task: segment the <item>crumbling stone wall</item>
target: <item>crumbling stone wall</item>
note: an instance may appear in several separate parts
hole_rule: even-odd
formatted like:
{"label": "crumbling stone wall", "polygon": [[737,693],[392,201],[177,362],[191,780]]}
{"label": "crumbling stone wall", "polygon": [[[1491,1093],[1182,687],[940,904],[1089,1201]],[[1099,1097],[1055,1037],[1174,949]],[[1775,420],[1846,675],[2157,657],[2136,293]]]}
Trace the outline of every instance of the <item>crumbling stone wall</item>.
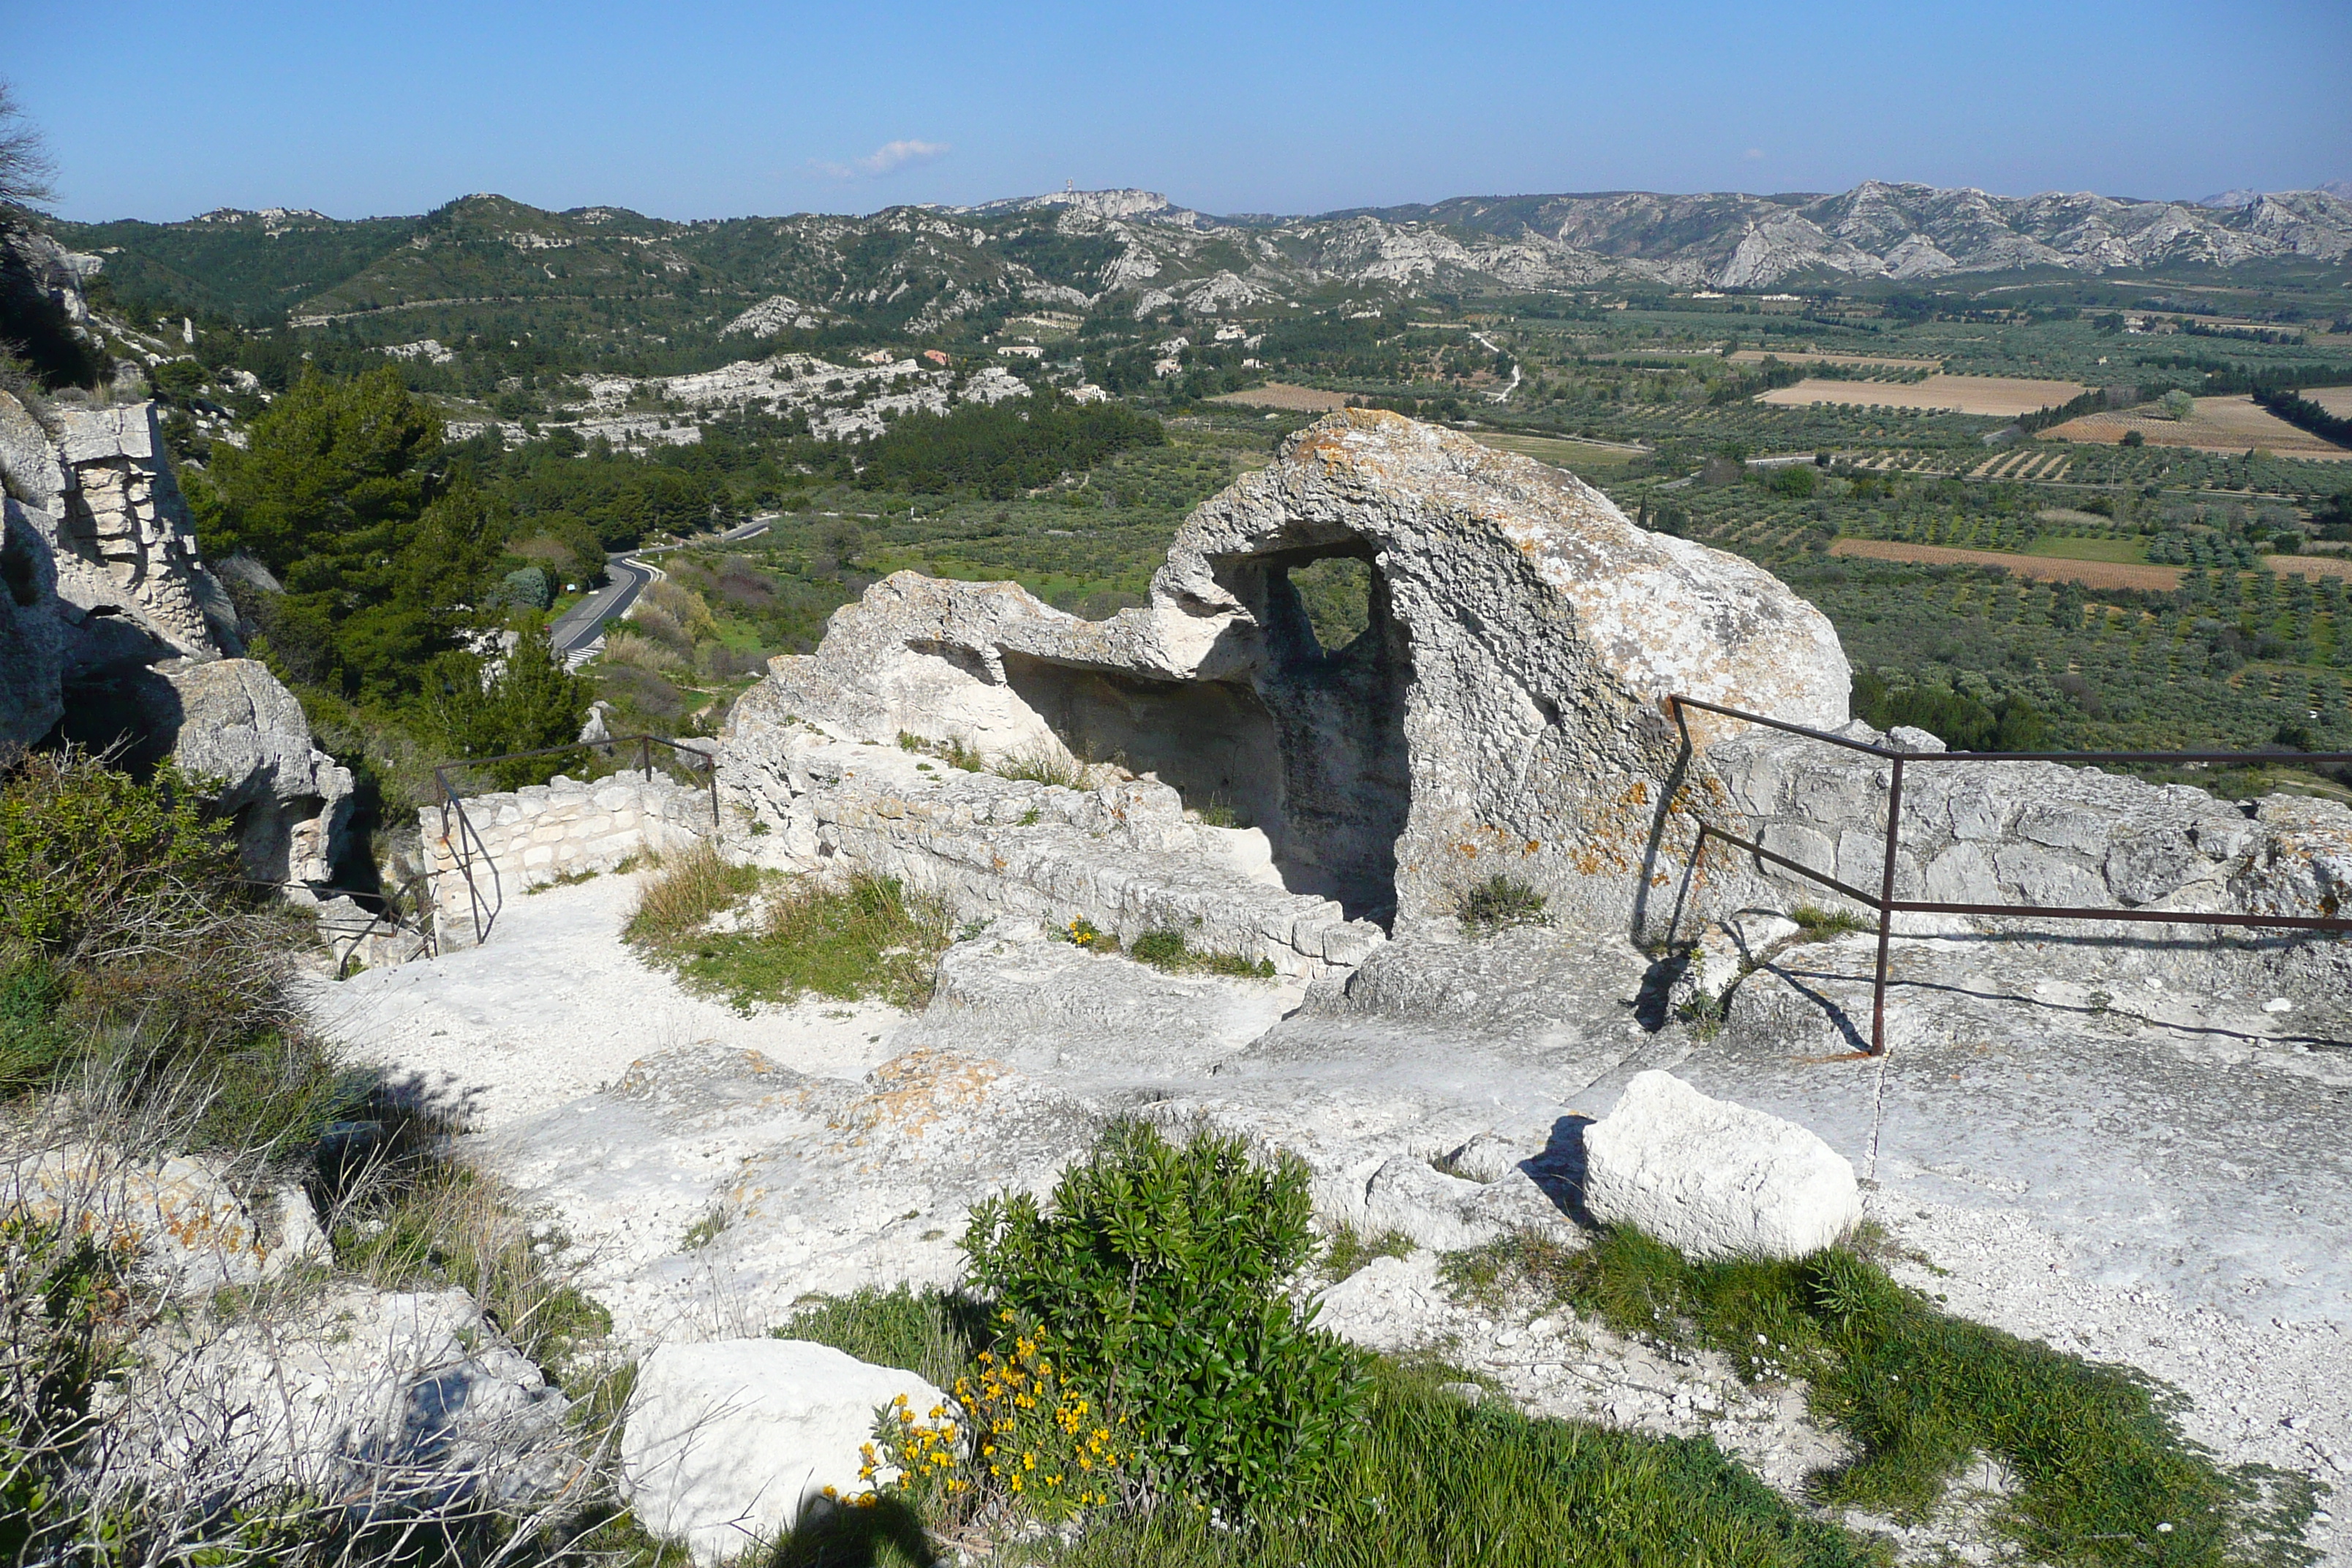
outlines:
{"label": "crumbling stone wall", "polygon": [[739,710],[734,741],[723,754],[722,788],[777,831],[763,841],[772,855],[798,867],[851,866],[898,879],[909,889],[942,898],[960,921],[1013,915],[1057,928],[1081,918],[1126,944],[1149,932],[1175,931],[1194,950],[1267,962],[1282,976],[1310,978],[1353,968],[1385,938],[1378,925],[1350,918],[1337,900],[1286,890],[1263,831],[1203,824],[1188,815],[1176,789],[1152,777],[1105,776],[1097,787],[1074,788],[956,769],[897,747],[842,742],[756,703]]}
{"label": "crumbling stone wall", "polygon": [[667,853],[689,847],[711,831],[710,795],[706,786],[679,785],[656,771],[654,774],[623,773],[589,784],[558,774],[547,784],[467,798],[462,821],[457,810],[427,805],[418,812],[438,947],[445,952],[475,944],[478,925],[505,900],[568,874],[608,870],[644,852]]}

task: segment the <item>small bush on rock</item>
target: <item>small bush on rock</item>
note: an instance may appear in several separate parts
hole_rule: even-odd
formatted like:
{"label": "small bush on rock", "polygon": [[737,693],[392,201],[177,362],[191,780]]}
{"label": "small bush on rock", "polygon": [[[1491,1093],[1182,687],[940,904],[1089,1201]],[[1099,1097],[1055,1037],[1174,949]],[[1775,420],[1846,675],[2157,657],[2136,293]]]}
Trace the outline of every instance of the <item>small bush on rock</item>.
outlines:
{"label": "small bush on rock", "polygon": [[1251,1509],[1297,1507],[1313,1500],[1352,1442],[1366,1389],[1360,1356],[1318,1329],[1285,1291],[1286,1283],[1315,1253],[1306,1167],[1291,1156],[1260,1166],[1241,1140],[1201,1131],[1177,1145],[1146,1124],[1120,1123],[1107,1131],[1088,1160],[1067,1169],[1045,1207],[1024,1194],[977,1206],[963,1244],[975,1289],[1039,1326],[1069,1375],[1099,1391],[1100,1404],[1133,1418],[1142,1464],[1160,1470],[1162,1484]]}
{"label": "small bush on rock", "polygon": [[1465,928],[1474,934],[1486,935],[1514,926],[1549,924],[1545,896],[1525,884],[1498,873],[1464,892],[1455,911]]}

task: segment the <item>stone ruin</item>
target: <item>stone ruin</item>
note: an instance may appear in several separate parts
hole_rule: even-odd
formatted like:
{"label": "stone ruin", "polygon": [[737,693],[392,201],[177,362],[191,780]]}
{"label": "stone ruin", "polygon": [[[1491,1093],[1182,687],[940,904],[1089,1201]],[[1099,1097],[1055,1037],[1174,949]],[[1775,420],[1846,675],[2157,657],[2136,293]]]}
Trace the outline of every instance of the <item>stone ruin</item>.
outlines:
{"label": "stone ruin", "polygon": [[[1145,605],[1095,623],[1051,608],[1018,586],[894,574],[835,614],[815,654],[779,658],[731,715],[721,778],[794,862],[862,864],[944,894],[964,913],[1085,917],[1125,938],[1164,928],[1302,975],[1351,969],[1385,939],[1453,932],[1465,893],[1498,875],[1536,890],[1556,919],[1652,942],[1694,942],[1715,993],[1754,966],[1738,919],[1840,900],[1697,833],[1709,820],[1862,889],[1877,886],[1884,847],[1887,765],[1883,760],[1667,704],[1678,694],[1913,751],[1942,748],[1920,731],[1883,737],[1849,717],[1850,668],[1827,618],[1758,566],[1698,543],[1644,531],[1575,476],[1391,414],[1345,410],[1291,437],[1275,461],[1201,506],[1179,531]],[[1897,897],[2332,915],[2352,886],[2352,813],[2329,802],[2277,795],[2249,810],[2202,794],[2054,763],[1911,768],[1895,877]],[[2254,972],[2317,1016],[2341,1021],[2352,974],[2343,942],[2295,932],[2214,939],[2198,927],[2058,926],[2059,964],[2156,963],[2186,973]],[[1367,628],[1344,648],[1319,646],[1291,574],[1333,555],[1368,563]],[[2029,923],[1910,916],[1897,929],[1926,938],[2020,931]],[[1078,789],[960,769],[935,759],[972,753],[1040,777],[1093,775]]]}
{"label": "stone ruin", "polygon": [[167,459],[155,405],[35,411],[0,391],[0,749],[34,745],[54,735],[95,747],[121,744],[138,763],[173,758],[192,773],[222,781],[215,807],[234,821],[246,876],[294,888],[331,881],[352,791],[352,776],[315,746],[299,704],[261,664],[245,659],[238,615],[226,591],[199,556],[192,524]]}

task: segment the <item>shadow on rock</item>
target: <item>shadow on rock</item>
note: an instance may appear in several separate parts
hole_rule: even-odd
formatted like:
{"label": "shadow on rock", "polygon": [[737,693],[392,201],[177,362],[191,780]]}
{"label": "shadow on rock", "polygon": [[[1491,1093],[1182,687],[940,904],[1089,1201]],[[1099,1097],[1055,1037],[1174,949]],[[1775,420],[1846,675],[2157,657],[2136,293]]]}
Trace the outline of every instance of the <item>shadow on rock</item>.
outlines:
{"label": "shadow on rock", "polygon": [[1586,1171],[1585,1130],[1594,1123],[1595,1119],[1576,1113],[1557,1120],[1543,1152],[1521,1163],[1518,1167],[1563,1214],[1581,1228],[1595,1229],[1599,1226],[1584,1205],[1584,1188]]}

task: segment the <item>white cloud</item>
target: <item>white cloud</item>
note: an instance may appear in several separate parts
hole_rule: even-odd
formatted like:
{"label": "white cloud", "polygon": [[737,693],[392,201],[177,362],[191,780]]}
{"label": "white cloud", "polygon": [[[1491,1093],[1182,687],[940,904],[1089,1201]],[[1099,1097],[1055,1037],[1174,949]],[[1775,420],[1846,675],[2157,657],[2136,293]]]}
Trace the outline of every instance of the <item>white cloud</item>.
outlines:
{"label": "white cloud", "polygon": [[1741,157],[1747,161],[1760,161],[1764,156],[1763,149],[1751,147],[1744,151]]}
{"label": "white cloud", "polygon": [[877,178],[904,168],[934,161],[950,151],[949,144],[902,138],[887,142],[868,155],[845,163],[812,160],[812,166],[820,174],[837,180]]}

